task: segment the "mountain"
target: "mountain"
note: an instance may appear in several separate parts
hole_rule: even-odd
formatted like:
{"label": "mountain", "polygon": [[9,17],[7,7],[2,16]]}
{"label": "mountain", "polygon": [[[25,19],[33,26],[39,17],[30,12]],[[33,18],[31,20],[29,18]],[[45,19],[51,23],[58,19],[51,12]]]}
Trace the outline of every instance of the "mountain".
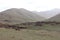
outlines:
{"label": "mountain", "polygon": [[38,12],[34,11],[34,13],[36,13],[41,16],[47,18],[53,17],[54,16],[60,13],[60,9],[54,8],[56,9],[54,9],[47,11]]}
{"label": "mountain", "polygon": [[47,21],[53,21],[60,22],[60,14],[58,14],[48,19]]}
{"label": "mountain", "polygon": [[12,24],[16,24],[20,23],[29,22],[41,21],[45,19],[45,18],[38,15],[27,10],[22,8],[20,9],[14,8],[10,8],[12,9],[8,9],[2,12],[0,12],[0,22]]}

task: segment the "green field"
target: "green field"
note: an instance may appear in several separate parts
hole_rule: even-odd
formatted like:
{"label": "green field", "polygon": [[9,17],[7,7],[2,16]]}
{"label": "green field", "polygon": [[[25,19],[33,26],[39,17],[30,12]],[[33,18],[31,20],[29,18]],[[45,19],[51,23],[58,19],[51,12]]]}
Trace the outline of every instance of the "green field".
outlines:
{"label": "green field", "polygon": [[13,30],[15,29],[10,29],[0,28],[0,40],[60,40],[60,25],[45,25],[41,26],[29,26],[28,29],[22,29],[19,31]]}

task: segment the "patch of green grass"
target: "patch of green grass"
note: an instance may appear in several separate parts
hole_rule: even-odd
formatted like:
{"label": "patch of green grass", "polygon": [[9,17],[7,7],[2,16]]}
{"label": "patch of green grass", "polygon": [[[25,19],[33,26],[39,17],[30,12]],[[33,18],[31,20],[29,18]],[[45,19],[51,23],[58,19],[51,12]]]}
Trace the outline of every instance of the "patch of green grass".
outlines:
{"label": "patch of green grass", "polygon": [[28,26],[28,29],[35,30],[42,30],[40,29],[44,30],[53,31],[60,31],[60,25],[56,25],[44,24],[46,25],[38,26],[32,26],[34,25]]}
{"label": "patch of green grass", "polygon": [[45,25],[40,28],[48,30],[53,31],[60,31],[60,25]]}

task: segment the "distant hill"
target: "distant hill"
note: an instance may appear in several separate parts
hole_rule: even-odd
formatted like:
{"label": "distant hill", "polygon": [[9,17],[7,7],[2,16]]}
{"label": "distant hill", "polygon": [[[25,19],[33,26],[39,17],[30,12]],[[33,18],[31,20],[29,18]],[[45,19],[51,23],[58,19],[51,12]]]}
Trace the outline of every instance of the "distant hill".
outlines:
{"label": "distant hill", "polygon": [[53,21],[60,22],[60,14],[58,14],[48,19],[47,21]]}
{"label": "distant hill", "polygon": [[60,9],[58,9],[56,8],[51,10],[39,12],[33,11],[33,12],[38,14],[39,15],[43,17],[48,18],[52,17],[60,13]]}
{"label": "distant hill", "polygon": [[0,12],[0,22],[12,24],[16,24],[20,23],[29,22],[41,21],[45,19],[45,18],[38,15],[27,10],[22,8],[20,9],[15,8],[11,8],[11,9],[6,10],[2,12]]}

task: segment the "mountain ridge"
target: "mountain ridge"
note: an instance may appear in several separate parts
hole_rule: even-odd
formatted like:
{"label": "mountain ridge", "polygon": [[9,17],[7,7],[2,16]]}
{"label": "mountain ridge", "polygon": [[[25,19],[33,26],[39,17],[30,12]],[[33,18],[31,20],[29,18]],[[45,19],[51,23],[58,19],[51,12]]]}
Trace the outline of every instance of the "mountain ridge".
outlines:
{"label": "mountain ridge", "polygon": [[28,22],[41,21],[45,19],[45,18],[42,17],[38,15],[27,10],[23,9],[11,8],[12,9],[8,9],[2,12],[0,12],[0,22],[9,23],[16,24],[14,23],[19,23]]}

